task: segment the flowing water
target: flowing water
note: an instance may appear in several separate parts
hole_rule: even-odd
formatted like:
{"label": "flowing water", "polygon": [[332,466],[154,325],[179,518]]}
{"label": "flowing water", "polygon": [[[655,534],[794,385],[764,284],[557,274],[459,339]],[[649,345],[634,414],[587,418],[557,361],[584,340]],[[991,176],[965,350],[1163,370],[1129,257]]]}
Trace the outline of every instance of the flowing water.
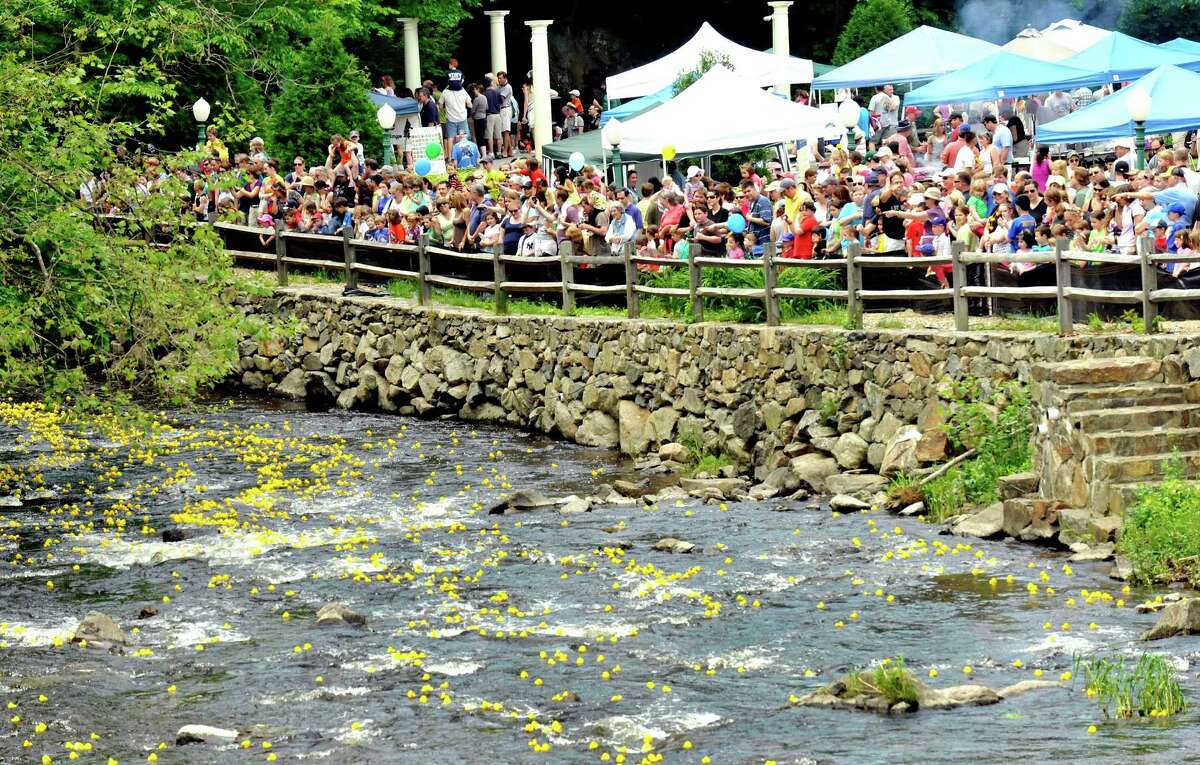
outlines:
{"label": "flowing water", "polygon": [[[938,527],[877,511],[837,515],[815,502],[629,504],[568,516],[551,509],[501,516],[485,514],[500,493],[520,489],[586,494],[626,469],[616,456],[510,430],[388,416],[279,410],[259,401],[199,411],[167,412],[150,432],[117,421],[78,432],[52,414],[10,406],[0,432],[0,481],[39,481],[51,489],[38,504],[0,508],[5,566],[0,572],[0,701],[9,705],[0,731],[0,762],[106,762],[213,763],[321,761],[335,763],[834,762],[838,763],[1181,762],[1196,756],[1200,733],[1194,708],[1169,720],[1108,722],[1077,679],[991,706],[897,716],[794,707],[787,700],[825,684],[842,671],[900,654],[923,680],[939,687],[968,681],[998,687],[1034,677],[1060,679],[1076,652],[1137,653],[1136,636],[1155,619],[1132,608],[1150,594],[1106,578],[1110,563],[1066,566],[1064,555],[1028,545],[940,536]],[[130,640],[123,655],[69,644],[77,620],[93,608],[112,615]],[[1190,700],[1200,701],[1195,638],[1177,638],[1154,646],[1171,654]],[[233,743],[174,746],[176,729],[195,723],[239,730]],[[367,617],[368,627],[315,627],[315,610],[336,600]],[[694,542],[698,552],[679,556],[650,550],[665,535]],[[175,543],[160,542],[163,528],[198,526],[214,533]]]}

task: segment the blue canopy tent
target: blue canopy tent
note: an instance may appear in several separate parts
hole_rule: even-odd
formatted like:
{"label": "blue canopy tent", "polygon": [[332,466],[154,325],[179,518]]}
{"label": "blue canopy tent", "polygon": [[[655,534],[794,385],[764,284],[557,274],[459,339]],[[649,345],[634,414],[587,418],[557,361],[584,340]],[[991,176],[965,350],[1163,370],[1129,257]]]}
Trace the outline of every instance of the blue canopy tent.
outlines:
{"label": "blue canopy tent", "polygon": [[379,107],[386,103],[390,105],[398,116],[402,116],[410,114],[418,114],[420,111],[420,107],[417,101],[411,98],[403,98],[381,94],[370,91],[367,92],[375,106]]}
{"label": "blue canopy tent", "polygon": [[627,101],[601,114],[600,123],[603,127],[610,120],[614,118],[625,121],[656,107],[670,100],[674,96],[673,83],[654,93]]}
{"label": "blue canopy tent", "polygon": [[1158,67],[1129,86],[1078,111],[1060,118],[1038,129],[1036,137],[1039,143],[1053,144],[1102,141],[1129,137],[1135,135],[1135,126],[1129,115],[1128,101],[1135,89],[1141,89],[1151,96],[1151,111],[1145,126],[1146,134],[1161,134],[1200,128],[1200,102],[1193,97],[1200,89],[1200,74],[1174,66],[1168,65]]}
{"label": "blue canopy tent", "polygon": [[1162,65],[1174,65],[1200,71],[1200,53],[1189,53],[1162,47],[1118,32],[1114,32],[1107,37],[1071,57],[1059,62],[1063,65],[1094,72],[1107,74],[1111,83],[1136,79]]}
{"label": "blue canopy tent", "polygon": [[928,81],[964,67],[998,50],[998,46],[982,40],[927,26],[921,26],[856,59],[814,79],[812,85],[814,89],[854,88],[893,83]]}
{"label": "blue canopy tent", "polygon": [[905,106],[923,106],[988,100],[1058,90],[1069,90],[1082,86],[1100,85],[1108,81],[1107,74],[1090,72],[1059,64],[1030,58],[1001,50],[961,69],[942,76],[906,94],[904,100]]}
{"label": "blue canopy tent", "polygon": [[1160,44],[1158,47],[1200,55],[1200,42],[1196,42],[1182,37],[1178,37],[1170,41]]}

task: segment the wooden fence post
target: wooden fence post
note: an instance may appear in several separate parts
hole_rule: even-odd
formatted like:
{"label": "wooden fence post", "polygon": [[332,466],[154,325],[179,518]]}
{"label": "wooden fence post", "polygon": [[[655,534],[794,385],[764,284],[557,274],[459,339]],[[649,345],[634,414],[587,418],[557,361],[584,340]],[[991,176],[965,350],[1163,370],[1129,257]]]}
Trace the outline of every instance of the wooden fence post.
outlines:
{"label": "wooden fence post", "polygon": [[498,243],[493,246],[492,251],[494,271],[494,287],[495,313],[500,315],[507,314],[507,294],[502,285],[506,278],[504,261],[502,260],[503,250],[502,244]]}
{"label": "wooden fence post", "polygon": [[764,286],[764,297],[767,326],[778,326],[780,322],[780,305],[775,292],[777,285],[778,273],[775,262],[775,245],[773,241],[769,241],[764,245],[763,252]]}
{"label": "wooden fence post", "polygon": [[952,269],[953,307],[956,331],[967,331],[969,327],[969,307],[967,299],[963,294],[963,290],[966,285],[967,277],[967,267],[960,261],[963,248],[961,242],[954,242],[951,247]]}
{"label": "wooden fence post", "polygon": [[427,250],[430,235],[426,232],[419,237],[417,246],[418,264],[417,272],[418,292],[418,301],[421,306],[428,306],[431,302],[431,286],[427,280],[430,270],[429,254]]}
{"label": "wooden fence post", "polygon": [[640,295],[636,289],[638,282],[638,272],[635,264],[632,259],[635,252],[635,246],[631,243],[626,243],[623,248],[624,254],[624,260],[626,291],[627,311],[628,318],[636,319],[640,317]]}
{"label": "wooden fence post", "polygon": [[358,277],[355,269],[356,263],[356,255],[355,248],[350,236],[351,230],[349,227],[343,227],[342,230],[345,272],[346,289],[350,290],[357,289],[358,285]]}
{"label": "wooden fence post", "polygon": [[688,258],[689,284],[689,292],[691,300],[691,310],[693,321],[698,322],[703,322],[703,299],[699,293],[702,283],[701,269],[696,260],[699,255],[699,249],[694,243],[689,247]]}
{"label": "wooden fence post", "polygon": [[846,277],[848,322],[850,327],[854,329],[862,329],[863,310],[859,295],[860,272],[857,260],[861,253],[861,245],[857,242],[852,242],[847,249]]}
{"label": "wooden fence post", "polygon": [[286,261],[286,244],[284,236],[286,230],[283,221],[277,220],[275,224],[276,267],[277,281],[278,285],[282,287],[288,286],[288,267]]}
{"label": "wooden fence post", "polygon": [[562,310],[564,315],[573,315],[575,311],[575,300],[571,285],[573,281],[573,271],[574,267],[570,260],[574,254],[573,243],[568,240],[561,242],[558,250],[561,268],[562,292]]}
{"label": "wooden fence post", "polygon": [[1062,256],[1067,246],[1066,239],[1061,237],[1055,240],[1056,288],[1056,302],[1059,321],[1059,335],[1067,335],[1073,333],[1073,310],[1070,298],[1065,294],[1071,285],[1071,278],[1070,261]]}
{"label": "wooden fence post", "polygon": [[1140,259],[1140,263],[1142,298],[1142,306],[1145,334],[1152,334],[1155,330],[1155,326],[1158,313],[1158,307],[1151,299],[1151,292],[1157,289],[1157,270],[1155,266],[1149,259],[1154,250],[1152,240],[1148,237],[1142,236],[1137,239],[1137,249]]}

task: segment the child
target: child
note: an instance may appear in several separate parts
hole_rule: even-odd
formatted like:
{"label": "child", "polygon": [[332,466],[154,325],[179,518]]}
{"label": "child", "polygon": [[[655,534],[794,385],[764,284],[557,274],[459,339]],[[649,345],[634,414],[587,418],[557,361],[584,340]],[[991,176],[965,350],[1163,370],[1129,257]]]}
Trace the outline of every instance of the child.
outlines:
{"label": "child", "polygon": [[403,223],[403,218],[398,209],[393,208],[386,213],[387,229],[388,235],[387,242],[394,244],[399,244],[404,243],[406,235]]}
{"label": "child", "polygon": [[[947,231],[947,222],[943,215],[935,213],[930,215],[929,220],[931,231],[931,235],[923,240],[918,247],[918,254],[936,257],[941,256],[949,256],[951,252],[951,243]],[[937,279],[940,288],[949,288],[949,275],[953,266],[947,265],[930,266],[928,273]]]}
{"label": "child", "polygon": [[259,234],[260,244],[265,247],[272,244],[275,240],[274,225],[274,220],[272,216],[268,214],[263,214],[259,216],[257,221],[260,228],[268,229],[269,231]]}
{"label": "child", "polygon": [[368,238],[373,241],[383,243],[388,243],[389,239],[389,232],[387,222],[385,216],[381,215],[376,215],[372,217],[367,239]]}
{"label": "child", "polygon": [[726,238],[726,257],[730,259],[736,259],[741,260],[745,258],[745,252],[737,240],[737,234],[729,233]]}
{"label": "child", "polygon": [[[1035,235],[1033,231],[1026,230],[1021,232],[1017,246],[1017,254],[1021,256],[1027,257],[1033,252],[1033,248],[1036,242]],[[1028,262],[1019,262],[1015,261],[1007,264],[1011,273],[1018,276],[1031,270],[1036,267],[1036,264]]]}
{"label": "child", "polygon": [[1050,226],[1042,225],[1037,228],[1035,232],[1035,244],[1031,249],[1036,252],[1053,251],[1053,247],[1051,243],[1052,231]]}
{"label": "child", "polygon": [[[1176,254],[1182,256],[1191,256],[1200,252],[1200,231],[1190,230],[1182,230],[1176,233],[1177,241]],[[1170,273],[1177,277],[1186,272],[1196,268],[1197,264],[1189,262],[1182,262],[1169,264]]]}
{"label": "child", "polygon": [[763,258],[764,246],[758,242],[757,236],[752,231],[746,231],[743,235],[743,246],[747,257],[754,258]]}
{"label": "child", "polygon": [[499,219],[496,213],[490,211],[485,215],[484,222],[484,231],[480,240],[480,249],[483,251],[488,251],[497,244],[502,242],[503,234],[503,230],[499,223]]}

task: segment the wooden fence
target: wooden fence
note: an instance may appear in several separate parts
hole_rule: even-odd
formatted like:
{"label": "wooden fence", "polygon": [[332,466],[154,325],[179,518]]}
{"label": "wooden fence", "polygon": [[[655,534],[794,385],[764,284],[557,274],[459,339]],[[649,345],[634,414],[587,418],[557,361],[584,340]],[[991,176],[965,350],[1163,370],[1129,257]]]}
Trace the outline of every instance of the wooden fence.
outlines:
{"label": "wooden fence", "polygon": [[[1159,288],[1159,265],[1200,261],[1200,255],[1154,254],[1149,239],[1138,240],[1138,255],[1070,251],[1065,240],[1057,241],[1054,251],[1002,254],[963,251],[956,243],[949,256],[913,257],[864,254],[856,243],[849,246],[844,258],[804,260],[778,258],[769,242],[761,259],[739,260],[698,256],[684,260],[637,256],[629,245],[619,254],[599,257],[575,254],[569,242],[562,245],[558,257],[506,256],[498,245],[490,252],[468,253],[431,245],[426,235],[418,244],[389,244],[353,239],[346,230],[341,237],[342,259],[334,260],[320,254],[300,256],[293,245],[314,244],[318,250],[334,250],[338,237],[286,231],[279,223],[275,231],[274,253],[229,248],[236,261],[275,268],[279,285],[286,287],[290,268],[342,271],[347,288],[357,288],[360,276],[373,281],[403,280],[416,282],[418,303],[429,306],[433,286],[493,294],[496,313],[506,314],[508,295],[517,293],[559,297],[564,314],[573,315],[579,295],[623,296],[629,318],[639,318],[642,294],[687,298],[693,321],[704,321],[704,298],[729,298],[762,301],[768,326],[779,325],[781,299],[805,298],[845,302],[851,326],[861,328],[864,306],[871,301],[950,301],[957,331],[969,330],[971,300],[1054,300],[1061,334],[1073,332],[1073,301],[1139,305],[1146,333],[1154,332],[1162,303],[1200,299],[1200,289]],[[1053,286],[993,286],[989,277],[983,285],[968,285],[968,266],[989,266],[1000,263],[1055,264]],[[927,289],[864,289],[864,272],[874,269],[924,269],[936,266],[951,266],[951,287]],[[1072,285],[1072,263],[1138,266],[1141,288],[1109,291]],[[844,289],[779,287],[779,274],[786,268],[835,269],[844,276]],[[762,269],[763,288],[721,288],[703,286],[704,269]],[[689,287],[659,287],[640,284],[638,266],[688,269]],[[580,280],[580,275],[605,266],[622,266],[623,278],[618,283],[598,284]],[[557,279],[514,279],[511,270],[531,267],[543,273],[556,272]],[[271,230],[218,222],[219,231],[269,235]]]}

